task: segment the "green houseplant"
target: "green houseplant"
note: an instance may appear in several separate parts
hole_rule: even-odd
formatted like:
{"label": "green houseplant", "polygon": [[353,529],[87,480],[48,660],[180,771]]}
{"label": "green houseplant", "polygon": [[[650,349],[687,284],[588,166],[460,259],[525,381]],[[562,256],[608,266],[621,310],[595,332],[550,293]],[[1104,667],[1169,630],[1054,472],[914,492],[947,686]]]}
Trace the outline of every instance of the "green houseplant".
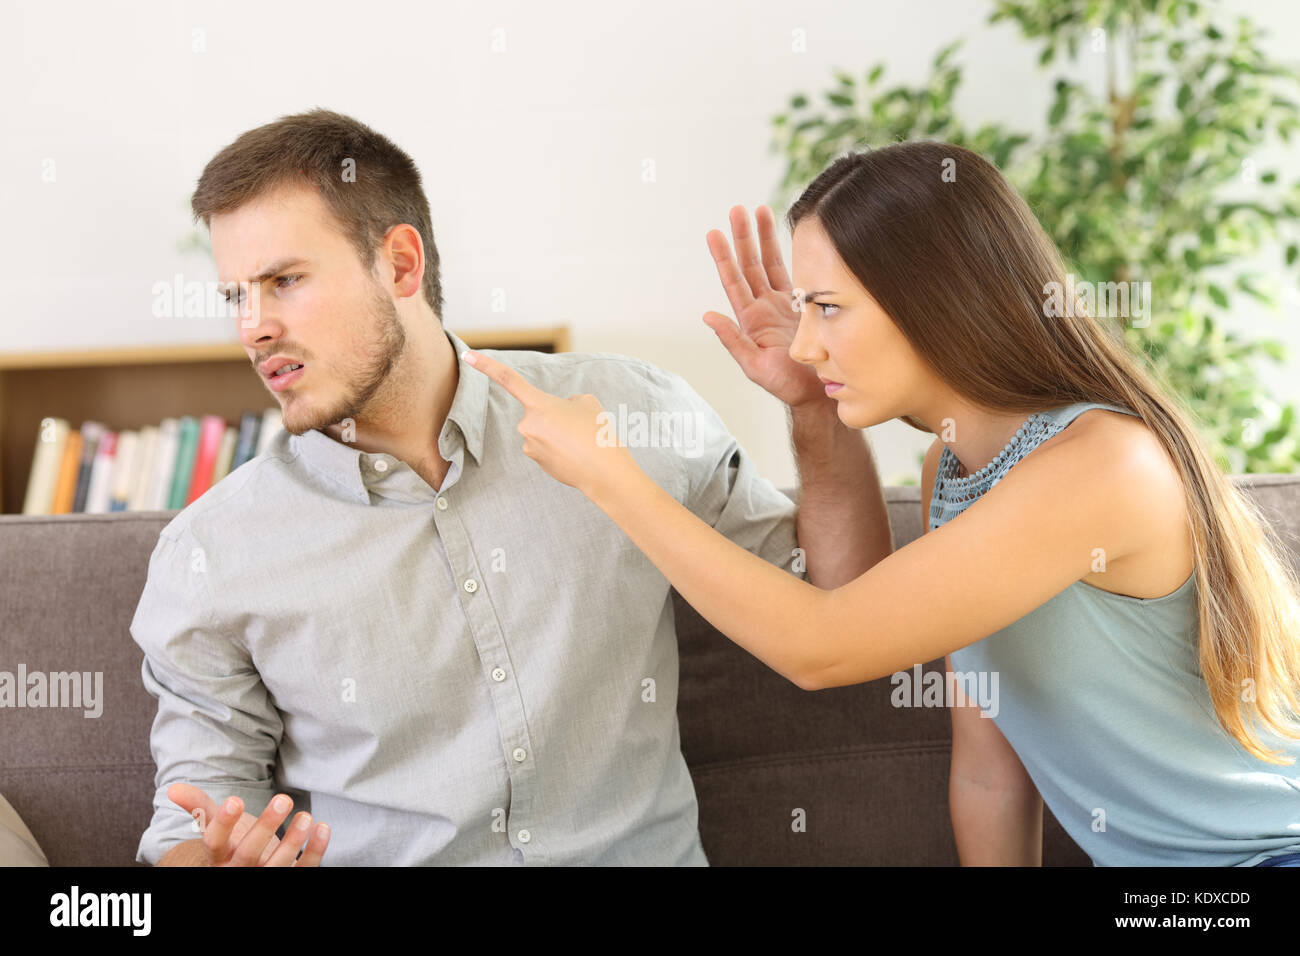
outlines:
{"label": "green houseplant", "polygon": [[[820,103],[800,92],[773,119],[773,149],[785,157],[786,171],[771,205],[783,210],[802,187],[841,152],[911,139],[943,140],[973,149],[996,164],[1029,203],[1076,276],[1091,283],[1149,281],[1153,310],[1145,323],[1124,322],[1124,338],[1174,397],[1181,399],[1225,472],[1294,472],[1300,462],[1300,425],[1293,405],[1272,401],[1260,385],[1259,362],[1287,362],[1286,350],[1278,340],[1247,340],[1221,323],[1237,296],[1249,296],[1277,312],[1280,288],[1243,264],[1273,240],[1285,246],[1280,273],[1295,285],[1300,229],[1300,180],[1284,184],[1276,170],[1259,168],[1251,153],[1277,137],[1288,144],[1300,125],[1296,94],[1300,69],[1272,62],[1258,47],[1259,30],[1244,16],[1230,30],[1216,22],[1210,5],[1192,0],[997,0],[988,22],[1015,21],[1025,38],[1043,44],[1038,63],[1047,69],[1061,58],[1044,134],[1033,136],[993,123],[970,130],[955,114],[952,102],[963,72],[953,61],[961,40],[940,49],[925,87],[882,87],[883,63],[860,75],[837,69]],[[1077,79],[1082,56],[1104,57],[1106,90],[1099,96]],[[1125,88],[1120,87],[1120,63],[1127,63]]]}

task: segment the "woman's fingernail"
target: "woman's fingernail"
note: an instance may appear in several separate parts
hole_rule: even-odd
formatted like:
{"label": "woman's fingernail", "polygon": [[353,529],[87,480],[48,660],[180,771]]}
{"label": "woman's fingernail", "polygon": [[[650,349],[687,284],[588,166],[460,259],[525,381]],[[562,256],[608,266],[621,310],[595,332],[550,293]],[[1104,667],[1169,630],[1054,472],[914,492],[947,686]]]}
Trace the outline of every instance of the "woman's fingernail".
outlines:
{"label": "woman's fingernail", "polygon": [[461,358],[469,364],[474,365],[476,364],[476,357],[468,350],[466,350],[461,353]]}
{"label": "woman's fingernail", "polygon": [[235,814],[238,810],[238,800],[234,797],[229,797],[223,806],[224,811],[230,814]]}

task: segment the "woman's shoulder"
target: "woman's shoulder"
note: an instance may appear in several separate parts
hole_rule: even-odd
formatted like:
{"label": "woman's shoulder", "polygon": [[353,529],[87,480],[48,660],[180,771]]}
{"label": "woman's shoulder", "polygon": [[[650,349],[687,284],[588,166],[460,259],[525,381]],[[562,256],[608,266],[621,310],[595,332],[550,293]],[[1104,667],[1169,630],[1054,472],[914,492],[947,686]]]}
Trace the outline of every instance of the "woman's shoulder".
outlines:
{"label": "woman's shoulder", "polygon": [[1059,432],[1039,447],[1043,450],[1056,445],[1064,456],[1074,456],[1081,460],[1112,462],[1117,476],[1138,476],[1162,483],[1151,491],[1168,491],[1169,481],[1181,489],[1181,480],[1177,468],[1157,436],[1139,417],[1106,408],[1090,408],[1079,413]]}
{"label": "woman's shoulder", "polygon": [[[1037,450],[1056,456],[1066,475],[1076,473],[1103,482],[1102,491],[1113,506],[1106,510],[1115,527],[1098,529],[1099,538],[1129,541],[1129,547],[1101,570],[1087,576],[1084,581],[1117,594],[1146,598],[1165,595],[1185,582],[1194,565],[1185,491],[1181,473],[1157,436],[1139,417],[1100,408],[1082,411],[1069,425]],[[1068,488],[1062,494],[1068,500]]]}

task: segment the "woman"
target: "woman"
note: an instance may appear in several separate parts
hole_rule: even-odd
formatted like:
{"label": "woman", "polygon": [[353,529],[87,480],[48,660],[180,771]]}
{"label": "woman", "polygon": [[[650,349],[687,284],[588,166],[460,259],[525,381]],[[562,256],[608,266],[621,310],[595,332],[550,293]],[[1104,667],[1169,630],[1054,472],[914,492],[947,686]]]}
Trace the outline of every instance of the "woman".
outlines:
{"label": "woman", "polygon": [[1112,330],[1051,292],[1074,287],[1056,250],[1028,208],[995,168],[968,149],[917,141],[841,157],[810,185],[789,212],[797,290],[786,276],[769,211],[760,209],[761,260],[745,230],[736,232],[745,281],[729,253],[715,259],[744,331],[712,314],[706,318],[748,375],[791,405],[832,400],[843,424],[861,429],[896,417],[937,437],[922,471],[929,531],[839,588],[821,590],[731,543],[648,480],[626,448],[602,438],[599,403],[591,395],[563,399],[543,393],[488,356],[466,351],[465,358],[522,402],[524,450],[554,478],[579,489],[612,518],[694,607],[722,633],[806,690],[875,680],[947,654],[950,670],[987,672],[1000,679],[996,717],[955,705],[950,809],[963,863],[1040,863],[1042,798],[1095,864],[1300,865],[1300,728],[1300,611],[1296,580],[1262,516],[1216,467],[1183,411],[1132,359]]}

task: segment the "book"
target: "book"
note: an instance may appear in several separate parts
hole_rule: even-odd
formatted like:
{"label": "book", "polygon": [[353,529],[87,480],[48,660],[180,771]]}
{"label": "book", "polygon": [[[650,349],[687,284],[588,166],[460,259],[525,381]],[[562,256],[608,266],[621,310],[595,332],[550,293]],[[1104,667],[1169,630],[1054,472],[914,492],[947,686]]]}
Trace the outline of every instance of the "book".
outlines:
{"label": "book", "polygon": [[51,513],[55,487],[70,432],[69,423],[63,418],[49,417],[42,419],[24,498],[23,515],[46,515]]}
{"label": "book", "polygon": [[49,513],[54,514],[69,513],[74,506],[77,486],[82,469],[81,464],[83,458],[84,434],[83,429],[70,433],[65,448],[53,494],[53,499]]}
{"label": "book", "polygon": [[86,496],[89,490],[91,472],[93,467],[98,439],[106,428],[101,422],[85,421],[81,427],[82,443],[80,465],[73,501],[65,511],[84,512]]}
{"label": "book", "polygon": [[242,414],[238,440],[235,455],[232,461],[231,470],[235,469],[255,456],[261,424],[261,415],[247,411]]}
{"label": "book", "polygon": [[138,464],[127,507],[128,511],[142,511],[149,510],[149,490],[156,462],[155,458],[159,428],[151,425],[140,429],[139,447],[136,454]]}
{"label": "book", "polygon": [[156,463],[150,488],[148,510],[155,511],[167,510],[170,490],[175,470],[179,431],[179,419],[170,417],[163,419],[160,425],[156,453]]}
{"label": "book", "polygon": [[111,494],[112,473],[114,468],[118,433],[106,428],[100,435],[96,445],[96,450],[84,505],[81,510],[87,513],[108,513]]}
{"label": "book", "polygon": [[213,484],[217,483],[230,472],[239,433],[235,427],[227,426],[224,431],[216,459],[213,475]]}
{"label": "book", "polygon": [[198,425],[198,435],[193,470],[184,502],[185,506],[190,504],[210,488],[214,482],[214,472],[217,456],[227,427],[224,419],[219,416],[209,414],[202,417]]}
{"label": "book", "polygon": [[183,415],[179,420],[179,424],[175,462],[174,475],[167,498],[166,509],[171,510],[179,510],[185,506],[185,501],[194,466],[199,434],[199,420],[192,415]]}
{"label": "book", "polygon": [[257,454],[263,453],[277,433],[283,430],[281,409],[277,407],[269,408],[263,413],[261,426],[258,438]]}
{"label": "book", "polygon": [[138,468],[138,454],[139,432],[135,430],[124,430],[119,432],[118,443],[110,485],[111,489],[109,504],[109,511],[122,511],[126,510],[134,477],[134,470]]}

